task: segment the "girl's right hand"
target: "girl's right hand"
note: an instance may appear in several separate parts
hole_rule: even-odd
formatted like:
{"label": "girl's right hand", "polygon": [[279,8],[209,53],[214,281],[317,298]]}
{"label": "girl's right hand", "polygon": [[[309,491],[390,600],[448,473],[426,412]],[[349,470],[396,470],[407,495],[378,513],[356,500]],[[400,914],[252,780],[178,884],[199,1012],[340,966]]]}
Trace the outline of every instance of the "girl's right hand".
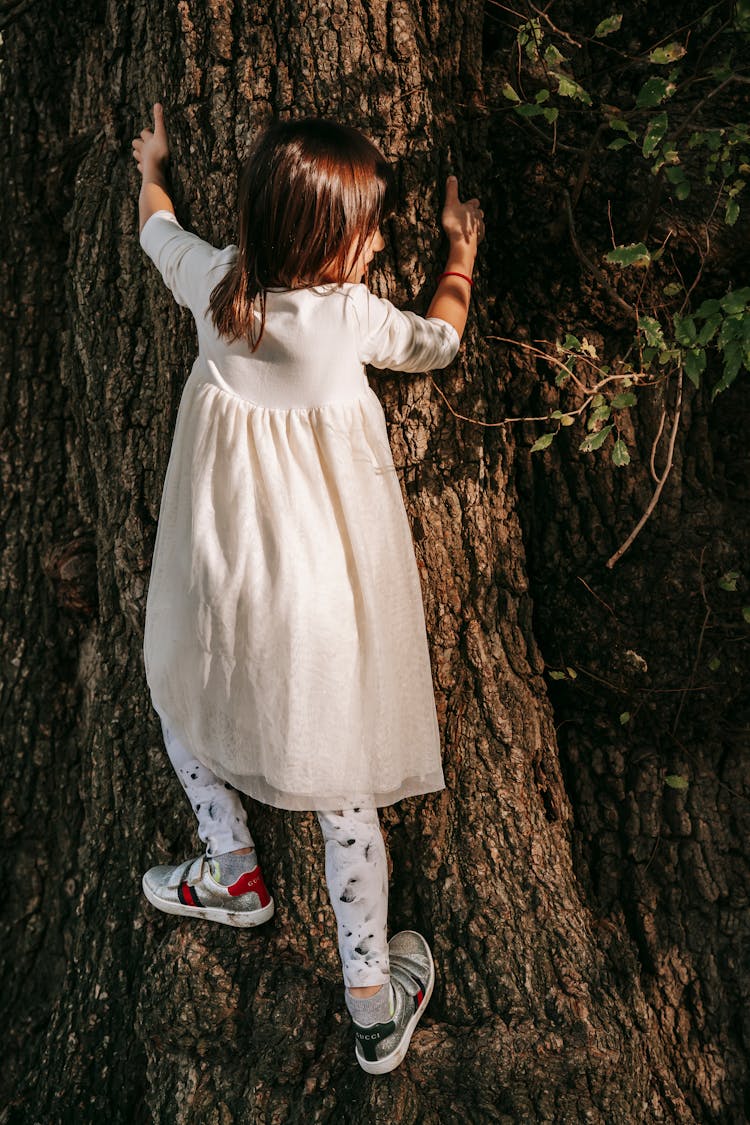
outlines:
{"label": "girl's right hand", "polygon": [[458,196],[458,180],[453,174],[447,177],[445,203],[441,216],[442,225],[451,243],[456,242],[473,244],[474,250],[484,237],[485,229],[483,219],[484,213],[479,207],[480,200],[476,197],[464,203],[460,202]]}
{"label": "girl's right hand", "polygon": [[132,139],[133,156],[140,172],[144,176],[158,170],[163,171],[169,159],[169,149],[164,117],[163,107],[161,103],[154,103],[153,109],[154,119],[154,131],[147,128],[142,129],[139,137]]}

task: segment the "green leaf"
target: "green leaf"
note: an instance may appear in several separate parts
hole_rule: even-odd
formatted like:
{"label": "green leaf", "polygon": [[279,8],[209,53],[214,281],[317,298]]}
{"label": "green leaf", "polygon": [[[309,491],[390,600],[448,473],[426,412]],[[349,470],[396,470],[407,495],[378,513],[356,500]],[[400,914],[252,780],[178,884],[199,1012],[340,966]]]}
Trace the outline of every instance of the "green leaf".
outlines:
{"label": "green leaf", "polygon": [[619,466],[627,465],[630,461],[630,454],[624,441],[619,437],[614,444],[612,458],[614,465]]}
{"label": "green leaf", "polygon": [[674,83],[662,78],[652,77],[647,80],[639,92],[636,99],[636,108],[642,108],[653,107],[657,105],[675,92],[676,87]]}
{"label": "green leaf", "polygon": [[644,243],[640,242],[635,244],[617,246],[605,255],[605,260],[611,263],[623,266],[637,265],[638,266],[644,266],[649,264],[651,260],[651,256],[647,248]]}
{"label": "green leaf", "polygon": [[556,76],[558,79],[558,88],[557,93],[561,96],[578,99],[588,105],[591,105],[591,97],[574,79],[557,71]]}
{"label": "green leaf", "polygon": [[722,377],[718,383],[712,388],[711,399],[713,400],[717,394],[726,389],[734,380],[742,364],[742,349],[739,341],[731,341],[724,349],[724,369]]}
{"label": "green leaf", "polygon": [[606,146],[610,150],[617,151],[631,143],[627,137],[618,137]]}
{"label": "green leaf", "polygon": [[581,341],[575,336],[570,334],[566,334],[562,347],[566,350],[580,351],[582,346]]}
{"label": "green leaf", "polygon": [[622,14],[616,14],[601,21],[594,30],[594,37],[601,38],[619,30],[622,22]]}
{"label": "green leaf", "polygon": [[700,383],[700,376],[706,368],[706,354],[704,349],[700,348],[694,348],[686,352],[684,362],[686,375],[697,389]]}
{"label": "green leaf", "polygon": [[662,48],[657,48],[650,52],[648,60],[657,65],[667,65],[677,60],[685,55],[686,51],[685,47],[676,41],[674,41]]}
{"label": "green leaf", "polygon": [[514,102],[520,102],[521,99],[512,86],[507,81],[502,87],[502,94],[507,99]]}
{"label": "green leaf", "polygon": [[665,296],[670,297],[679,295],[684,290],[682,284],[673,282],[665,286],[663,292]]}
{"label": "green leaf", "polygon": [[644,315],[638,315],[638,326],[644,333],[648,345],[660,349],[665,347],[665,342],[661,326],[655,318]]}
{"label": "green leaf", "polygon": [[623,392],[615,395],[611,401],[611,406],[615,409],[621,409],[636,405],[637,401],[637,396],[631,392]]}
{"label": "green leaf", "polygon": [[543,38],[543,34],[541,30],[541,21],[537,18],[532,18],[518,28],[517,35],[517,41],[519,46],[523,47],[528,58],[533,61],[539,60],[539,48]]}
{"label": "green leaf", "polygon": [[720,667],[721,663],[720,658],[714,657],[708,662],[708,666],[711,671],[716,671]]}
{"label": "green leaf", "polygon": [[739,205],[736,199],[730,198],[727,203],[724,217],[726,225],[730,226],[734,225],[739,215],[740,209]]}
{"label": "green leaf", "polygon": [[661,143],[666,133],[668,125],[668,116],[666,112],[662,111],[651,120],[644,136],[642,151],[644,158],[652,155]]}
{"label": "green leaf", "polygon": [[685,177],[684,169],[678,164],[672,162],[666,170],[666,176],[669,181],[674,184],[684,181]]}
{"label": "green leaf", "polygon": [[740,571],[735,570],[731,570],[722,575],[717,581],[718,586],[723,589],[729,591],[736,591],[737,587],[737,580],[740,576]]}
{"label": "green leaf", "polygon": [[533,117],[541,115],[545,112],[542,106],[532,103],[527,103],[512,106],[514,110],[520,117]]}
{"label": "green leaf", "polygon": [[750,605],[742,606],[742,616],[746,623],[750,624]]}
{"label": "green leaf", "polygon": [[697,333],[695,322],[691,317],[682,317],[675,313],[673,317],[673,321],[675,329],[675,337],[678,343],[684,346],[688,347],[694,344]]}
{"label": "green leaf", "polygon": [[708,299],[702,303],[696,312],[696,316],[702,319],[714,314],[721,308],[721,301],[716,299]]}
{"label": "green leaf", "polygon": [[543,115],[547,121],[551,123],[555,121],[559,114],[558,108],[554,107],[550,107],[548,108],[544,108]]}
{"label": "green leaf", "polygon": [[551,67],[556,66],[561,63],[567,61],[558,49],[553,44],[549,44],[545,50],[544,55],[545,62]]}
{"label": "green leaf", "polygon": [[567,678],[566,673],[561,671],[551,670],[550,669],[549,673],[550,678],[556,680],[562,680]]}
{"label": "green leaf", "polygon": [[637,134],[635,130],[630,127],[626,120],[620,117],[610,116],[608,120],[609,127],[614,131],[625,132],[631,140],[636,140]]}
{"label": "green leaf", "polygon": [[[678,163],[671,163],[666,169],[666,177],[674,187],[676,197],[681,200],[686,198],[690,193],[690,184],[685,175],[684,168]],[[672,153],[664,153],[665,160]],[[657,161],[654,168],[660,163]]]}
{"label": "green leaf", "polygon": [[704,346],[713,338],[722,322],[723,318],[721,313],[715,313],[707,318],[697,338],[697,345]]}
{"label": "green leaf", "polygon": [[607,419],[611,413],[611,409],[610,405],[605,403],[597,407],[592,411],[587,424],[587,428],[591,429],[596,422]]}
{"label": "green leaf", "polygon": [[596,433],[587,435],[580,444],[578,449],[582,452],[589,452],[601,447],[613,428],[613,423],[603,427]]}
{"label": "green leaf", "polygon": [[550,96],[550,91],[546,87],[539,90],[535,96],[535,102],[539,104],[548,100]]}
{"label": "green leaf", "polygon": [[689,784],[688,779],[681,775],[670,774],[665,776],[665,782],[669,787],[680,790],[687,789]]}
{"label": "green leaf", "polygon": [[545,433],[532,445],[530,452],[540,451],[546,449],[551,443],[554,437],[554,433]]}
{"label": "green leaf", "polygon": [[732,342],[742,339],[743,333],[743,325],[744,317],[737,315],[729,315],[724,320],[721,326],[717,342],[718,347],[723,350]]}
{"label": "green leaf", "polygon": [[733,341],[742,339],[742,324],[745,318],[741,316],[725,316],[719,335],[719,340],[716,341],[722,351]]}
{"label": "green leaf", "polygon": [[735,315],[743,312],[748,304],[750,304],[750,287],[745,287],[738,290],[730,290],[720,301],[720,305],[728,315]]}
{"label": "green leaf", "polygon": [[631,716],[629,711],[625,711],[620,714],[619,719],[621,725],[624,725],[629,722]]}
{"label": "green leaf", "polygon": [[561,425],[566,427],[574,424],[575,418],[571,415],[567,414],[563,414],[560,419]]}

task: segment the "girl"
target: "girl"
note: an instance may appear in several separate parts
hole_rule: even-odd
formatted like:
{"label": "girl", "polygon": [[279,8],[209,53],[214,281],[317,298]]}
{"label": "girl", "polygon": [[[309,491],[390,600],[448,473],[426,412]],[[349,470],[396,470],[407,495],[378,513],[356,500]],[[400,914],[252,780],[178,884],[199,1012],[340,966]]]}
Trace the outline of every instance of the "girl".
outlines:
{"label": "girl", "polygon": [[316,811],[325,843],[325,876],[337,922],[347,1007],[354,1021],[356,1060],[369,1073],[386,1073],[399,1064],[432,992],[435,971],[428,943],[412,930],[387,939],[387,860],[376,808],[445,787],[420,584],[411,535],[380,402],[367,380],[365,366],[415,372],[446,367],[457,354],[466,322],[476,250],[485,230],[478,198],[460,204],[455,176],[448,179],[442,223],[450,242],[448,261],[426,317],[398,309],[362,283],[373,255],[385,245],[379,226],[395,205],[394,174],[378,149],[358,130],[326,120],[273,121],[255,140],[239,179],[238,243],[217,249],[178,224],[167,188],[168,147],[162,106],[156,103],[153,125],[132,142],[141,177],[140,242],[179,304],[191,310],[198,330],[198,355],[182,393],[164,485],[147,598],[143,650],[146,677],[169,755],[197,817],[205,854],[177,865],[152,867],[142,879],[150,903],[163,911],[241,926],[257,926],[274,913],[237,789],[277,808]]}

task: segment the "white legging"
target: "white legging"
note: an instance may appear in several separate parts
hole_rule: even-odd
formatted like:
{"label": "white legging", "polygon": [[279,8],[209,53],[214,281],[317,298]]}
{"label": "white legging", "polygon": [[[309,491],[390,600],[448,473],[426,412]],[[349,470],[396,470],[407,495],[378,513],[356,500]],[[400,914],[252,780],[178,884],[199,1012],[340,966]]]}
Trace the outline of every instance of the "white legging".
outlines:
{"label": "white legging", "polygon": [[[387,932],[388,880],[386,852],[376,808],[358,808],[338,811],[316,811],[325,844],[325,873],[330,900],[337,920],[338,942],[345,984],[349,988],[379,985],[389,980]],[[247,821],[247,814],[236,789],[220,779],[207,767],[198,761],[176,736],[164,715],[159,712],[167,752],[198,820],[198,834],[209,857],[255,845]]]}

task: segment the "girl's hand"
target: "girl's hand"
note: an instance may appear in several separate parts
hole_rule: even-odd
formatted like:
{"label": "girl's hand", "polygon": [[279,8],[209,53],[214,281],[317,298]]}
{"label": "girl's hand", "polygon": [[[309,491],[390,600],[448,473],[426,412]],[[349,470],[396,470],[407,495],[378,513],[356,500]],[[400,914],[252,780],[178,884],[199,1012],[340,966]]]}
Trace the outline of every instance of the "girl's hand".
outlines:
{"label": "girl's hand", "polygon": [[144,176],[156,171],[163,172],[169,158],[169,154],[166,130],[164,124],[163,107],[160,102],[153,105],[154,121],[154,132],[145,127],[141,132],[140,137],[134,138],[132,142],[134,159],[136,160],[139,172]]}
{"label": "girl's hand", "polygon": [[483,212],[479,207],[480,199],[474,198],[462,204],[458,196],[458,182],[456,177],[452,175],[447,178],[445,203],[441,216],[442,225],[451,243],[458,242],[473,244],[475,251],[478,244],[484,237],[485,229],[483,219]]}

